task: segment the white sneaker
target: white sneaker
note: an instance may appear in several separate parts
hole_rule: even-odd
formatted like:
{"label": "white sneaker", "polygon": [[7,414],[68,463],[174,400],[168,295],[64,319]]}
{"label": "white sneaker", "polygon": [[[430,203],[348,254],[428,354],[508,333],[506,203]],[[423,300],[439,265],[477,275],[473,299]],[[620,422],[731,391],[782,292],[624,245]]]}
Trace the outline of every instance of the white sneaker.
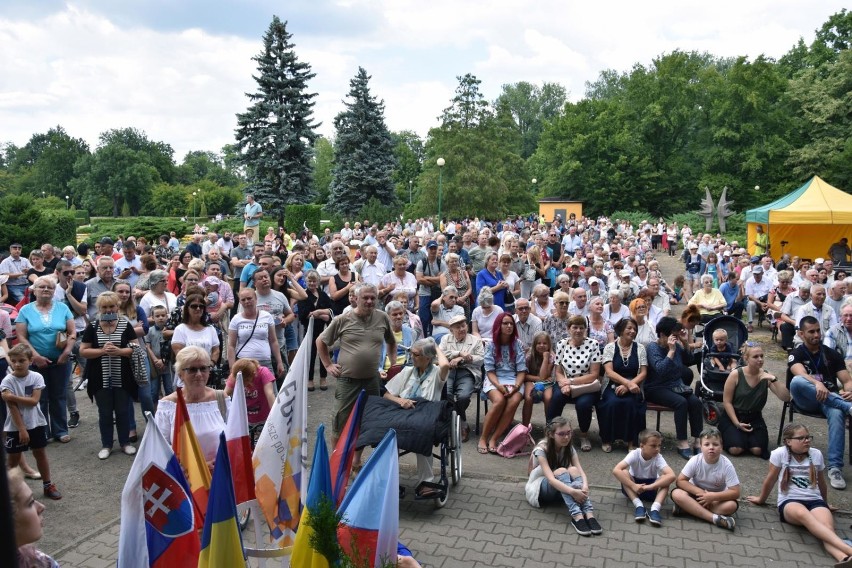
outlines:
{"label": "white sneaker", "polygon": [[842,490],[846,488],[846,483],[843,477],[841,470],[838,468],[828,468],[828,476],[830,484],[834,489]]}
{"label": "white sneaker", "polygon": [[98,458],[101,460],[105,460],[110,456],[111,450],[108,448],[104,448],[98,452]]}
{"label": "white sneaker", "polygon": [[136,454],[137,451],[135,447],[131,445],[128,445],[123,448],[123,452],[127,455],[131,456]]}

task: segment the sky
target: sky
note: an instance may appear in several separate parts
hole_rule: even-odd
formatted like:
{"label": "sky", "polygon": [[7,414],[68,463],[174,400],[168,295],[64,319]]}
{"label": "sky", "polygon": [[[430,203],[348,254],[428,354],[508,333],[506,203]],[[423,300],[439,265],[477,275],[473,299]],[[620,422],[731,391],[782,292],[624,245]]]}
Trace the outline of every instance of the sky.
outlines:
{"label": "sky", "polygon": [[845,6],[842,0],[718,0],[714,2],[683,0],[580,2],[572,0],[432,0],[428,2],[408,0],[74,0],[0,0],[0,143],[26,144],[32,135],[60,124],[71,136],[84,139],[94,150],[102,131],[132,126],[173,147],[178,164],[189,150],[217,151],[234,140],[235,116],[248,108],[247,92],[255,92],[256,55],[274,14],[286,22],[299,60],[310,64],[316,76],[309,85],[316,94],[315,118],[321,135],[334,137],[333,117],[344,109],[343,102],[360,65],[369,73],[371,93],[385,102],[386,125],[393,131],[412,130],[424,137],[452,98],[460,76],[471,72],[482,81],[481,90],[488,100],[497,99],[504,84],[556,82],[565,86],[572,101],[583,97],[586,85],[607,68],[621,72],[675,50],[708,52],[716,56],[781,57],[802,37],[809,45],[821,24]]}

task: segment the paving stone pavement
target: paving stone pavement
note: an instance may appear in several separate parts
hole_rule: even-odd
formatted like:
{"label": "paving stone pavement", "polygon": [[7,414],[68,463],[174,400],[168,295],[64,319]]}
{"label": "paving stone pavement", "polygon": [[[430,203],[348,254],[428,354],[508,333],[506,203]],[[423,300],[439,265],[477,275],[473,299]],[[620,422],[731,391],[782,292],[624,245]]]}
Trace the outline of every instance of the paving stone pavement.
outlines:
{"label": "paving stone pavement", "polygon": [[[530,508],[523,496],[523,482],[466,477],[452,490],[446,507],[437,510],[431,501],[415,501],[409,497],[400,502],[400,540],[411,548],[425,568],[513,568],[525,566],[626,567],[726,568],[732,566],[791,568],[806,566],[830,566],[834,563],[812,537],[801,529],[780,524],[775,507],[756,507],[743,502],[738,513],[736,530],[732,533],[691,518],[672,518],[669,505],[665,508],[663,526],[659,528],[633,522],[632,507],[614,487],[593,487],[591,493],[597,516],[604,530],[601,536],[581,537],[571,528],[567,511],[556,505],[541,509]],[[63,568],[105,568],[116,564],[119,524],[116,520],[60,550],[55,557]],[[844,525],[849,519],[837,517],[838,524]]]}

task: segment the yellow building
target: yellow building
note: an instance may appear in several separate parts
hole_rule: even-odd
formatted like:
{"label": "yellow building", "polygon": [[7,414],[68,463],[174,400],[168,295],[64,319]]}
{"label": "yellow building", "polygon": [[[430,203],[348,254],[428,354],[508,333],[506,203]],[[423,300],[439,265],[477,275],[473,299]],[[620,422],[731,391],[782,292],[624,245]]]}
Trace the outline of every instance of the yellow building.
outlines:
{"label": "yellow building", "polygon": [[543,216],[546,222],[552,222],[558,214],[563,221],[568,220],[572,213],[579,219],[583,216],[583,202],[567,200],[557,197],[546,197],[538,200],[539,206],[539,217]]}

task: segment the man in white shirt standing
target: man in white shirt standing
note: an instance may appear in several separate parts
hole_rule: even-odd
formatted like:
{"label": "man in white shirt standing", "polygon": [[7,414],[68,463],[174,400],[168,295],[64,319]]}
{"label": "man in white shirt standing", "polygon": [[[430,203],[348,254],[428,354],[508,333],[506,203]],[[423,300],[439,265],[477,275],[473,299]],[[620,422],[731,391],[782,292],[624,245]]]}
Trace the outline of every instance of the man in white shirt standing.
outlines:
{"label": "man in white shirt standing", "polygon": [[377,243],[376,245],[378,262],[385,268],[387,272],[391,271],[393,266],[393,260],[397,253],[397,252],[392,243],[387,240],[387,231],[383,230],[377,233]]}
{"label": "man in white shirt standing", "polygon": [[375,246],[370,245],[365,248],[365,257],[360,267],[360,273],[362,281],[378,288],[379,282],[386,272],[384,265],[377,261],[378,252]]}

